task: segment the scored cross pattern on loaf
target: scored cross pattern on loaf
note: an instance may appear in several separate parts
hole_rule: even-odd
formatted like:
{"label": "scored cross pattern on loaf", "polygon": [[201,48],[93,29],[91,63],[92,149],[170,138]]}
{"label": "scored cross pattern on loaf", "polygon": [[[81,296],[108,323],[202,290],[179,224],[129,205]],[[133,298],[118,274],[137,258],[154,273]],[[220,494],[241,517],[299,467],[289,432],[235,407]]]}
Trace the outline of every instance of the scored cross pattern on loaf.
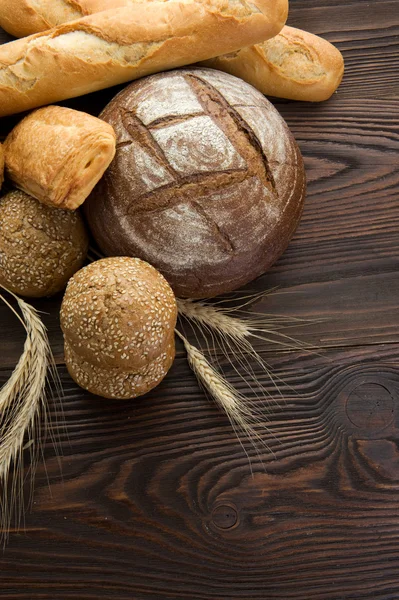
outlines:
{"label": "scored cross pattern on loaf", "polygon": [[101,117],[113,125],[117,134],[117,155],[109,170],[87,203],[87,214],[95,236],[102,249],[108,254],[128,253],[145,259],[161,271],[180,295],[197,295],[196,289],[201,289],[201,295],[212,295],[220,282],[220,270],[228,287],[240,285],[248,275],[248,267],[257,277],[287,241],[271,240],[273,233],[287,210],[293,211],[293,218],[286,228],[290,235],[300,215],[305,184],[300,153],[286,125],[272,105],[253,88],[225,74],[203,69],[182,70],[147,78],[123,91],[105,110]]}

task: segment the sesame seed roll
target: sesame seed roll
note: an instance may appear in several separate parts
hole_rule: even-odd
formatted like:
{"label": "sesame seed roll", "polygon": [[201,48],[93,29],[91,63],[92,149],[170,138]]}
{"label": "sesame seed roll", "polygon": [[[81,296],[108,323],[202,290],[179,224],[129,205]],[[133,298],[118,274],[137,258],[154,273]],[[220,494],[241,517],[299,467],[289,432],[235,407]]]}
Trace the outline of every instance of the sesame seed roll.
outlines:
{"label": "sesame seed roll", "polygon": [[50,296],[62,290],[71,276],[83,265],[88,249],[88,236],[80,213],[68,211],[44,205],[22,191],[14,190],[0,198],[0,283],[13,292],[28,297],[39,297]]}
{"label": "sesame seed roll", "polygon": [[84,360],[74,352],[68,342],[65,343],[65,358],[67,367],[71,376],[78,385],[92,393],[110,399],[131,399],[145,394],[158,385],[166,375],[172,364],[175,356],[175,349],[174,338],[172,338],[164,352],[137,372],[133,373],[117,368],[108,368],[100,367]]}
{"label": "sesame seed roll", "polygon": [[68,284],[61,308],[61,326],[66,340],[77,356],[96,366],[106,368],[115,368],[134,373],[146,366],[164,353],[174,338],[174,332],[177,316],[176,300],[172,290],[162,275],[153,267],[140,259],[124,257],[113,257],[94,262],[75,274]]}

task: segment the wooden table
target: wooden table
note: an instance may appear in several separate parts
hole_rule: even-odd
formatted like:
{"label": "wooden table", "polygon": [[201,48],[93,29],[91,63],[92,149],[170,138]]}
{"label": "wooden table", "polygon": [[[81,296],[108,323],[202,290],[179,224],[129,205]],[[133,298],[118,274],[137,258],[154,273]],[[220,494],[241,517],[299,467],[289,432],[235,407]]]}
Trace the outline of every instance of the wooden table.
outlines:
{"label": "wooden table", "polygon": [[[316,105],[279,101],[275,103],[294,132],[305,157],[310,190],[302,222],[285,256],[251,289],[279,288],[279,292],[260,302],[255,309],[312,320],[307,326],[289,328],[289,333],[322,352],[282,352],[265,343],[257,347],[283,381],[281,401],[264,372],[256,372],[274,398],[264,405],[263,438],[270,448],[259,457],[249,446],[253,472],[224,415],[205,397],[189,369],[182,347],[167,379],[155,391],[137,402],[114,403],[89,396],[75,385],[65,372],[58,316],[60,297],[35,303],[45,315],[64,388],[63,407],[67,429],[59,431],[61,459],[47,443],[44,462],[39,463],[32,513],[27,514],[24,532],[11,532],[9,543],[0,560],[0,597],[5,600],[164,600],[289,600],[399,599],[399,85],[399,9],[397,0],[291,0],[290,23],[326,37],[344,52],[347,73],[339,92],[327,103]],[[0,383],[5,383],[22,350],[23,330],[2,305],[0,309]],[[108,92],[70,103],[94,112],[113,94]],[[246,391],[231,370],[230,380]],[[12,124],[8,119],[1,124],[3,133]],[[53,418],[61,412],[52,405]]]}

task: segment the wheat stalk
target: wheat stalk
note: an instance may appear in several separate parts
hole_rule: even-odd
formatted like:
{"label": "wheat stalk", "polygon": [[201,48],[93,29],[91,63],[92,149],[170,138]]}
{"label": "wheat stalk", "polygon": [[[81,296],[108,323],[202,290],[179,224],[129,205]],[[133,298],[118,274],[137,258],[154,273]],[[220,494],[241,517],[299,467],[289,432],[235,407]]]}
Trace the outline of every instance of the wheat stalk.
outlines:
{"label": "wheat stalk", "polygon": [[[249,320],[232,316],[230,312],[242,310],[242,305],[232,309],[227,309],[197,301],[177,299],[179,316],[185,318],[192,328],[199,347],[203,346],[193,325],[195,323],[209,354],[213,356],[213,361],[218,365],[217,347],[221,350],[236,373],[250,390],[251,394],[261,401],[258,405],[233,387],[220,372],[215,369],[202,352],[188,341],[185,335],[176,328],[175,332],[184,343],[189,364],[201,384],[225,412],[248,458],[252,470],[250,458],[244,447],[241,434],[245,436],[258,451],[260,445],[270,450],[265,441],[258,433],[257,428],[262,425],[264,430],[268,431],[264,424],[265,412],[269,411],[271,404],[271,394],[260,382],[253,369],[253,362],[257,363],[273,383],[277,392],[281,395],[280,389],[269,366],[255,350],[250,340],[251,336],[256,335],[258,329],[265,329],[264,324],[270,331],[270,321],[265,317]],[[208,341],[209,336],[215,349],[213,353]],[[266,397],[270,402],[264,403]],[[246,298],[245,305],[249,304]]]}
{"label": "wheat stalk", "polygon": [[237,317],[231,316],[232,312],[241,314],[244,307],[254,300],[260,299],[271,293],[266,291],[258,294],[248,296],[245,302],[235,307],[229,308],[221,307],[214,303],[210,304],[200,301],[194,301],[187,299],[178,299],[177,302],[180,315],[193,321],[201,327],[210,328],[220,336],[226,336],[240,343],[246,343],[250,337],[264,340],[291,349],[305,348],[308,346],[280,332],[280,328],[295,323],[306,323],[306,321],[297,318],[284,316],[266,314],[256,317],[246,315]]}
{"label": "wheat stalk", "polygon": [[226,414],[243,448],[245,449],[242,443],[240,433],[243,433],[254,446],[256,450],[259,444],[267,446],[265,442],[256,430],[257,426],[261,425],[261,419],[251,407],[249,400],[244,396],[227,381],[222,374],[217,371],[206,358],[202,352],[188,341],[188,340],[180,331],[176,330],[176,334],[183,342],[187,354],[187,358],[190,366],[199,381],[205,389],[213,398],[219,406]]}
{"label": "wheat stalk", "polygon": [[17,528],[20,524],[24,511],[23,494],[24,470],[23,454],[25,449],[29,448],[31,458],[30,465],[30,477],[32,486],[37,463],[41,449],[41,434],[42,422],[46,430],[47,415],[46,384],[50,376],[59,388],[59,382],[45,327],[35,309],[4,287],[0,286],[15,298],[21,312],[22,318],[1,293],[0,298],[14,313],[22,323],[26,331],[26,338],[23,352],[10,378],[0,390],[0,487],[0,536],[6,540],[14,510]]}
{"label": "wheat stalk", "polygon": [[[271,394],[259,381],[254,372],[254,364],[258,365],[271,381],[278,396],[282,398],[280,384],[287,386],[272,370],[269,364],[259,355],[252,343],[256,340],[262,340],[287,351],[300,350],[314,353],[314,348],[281,332],[281,328],[294,324],[306,324],[306,321],[291,317],[266,314],[257,315],[253,313],[244,313],[243,309],[253,300],[258,300],[272,292],[268,291],[260,293],[241,298],[244,302],[234,307],[226,308],[214,303],[210,304],[202,301],[195,301],[178,299],[179,316],[185,319],[191,326],[199,344],[202,345],[196,333],[200,333],[207,346],[208,352],[212,353],[207,338],[211,337],[214,348],[219,348],[230,363],[238,375],[258,398],[268,396],[271,400]],[[213,350],[213,358],[217,361],[217,351]],[[278,404],[275,397],[272,404]],[[265,408],[271,407],[270,403]],[[194,323],[198,332],[193,326]]]}

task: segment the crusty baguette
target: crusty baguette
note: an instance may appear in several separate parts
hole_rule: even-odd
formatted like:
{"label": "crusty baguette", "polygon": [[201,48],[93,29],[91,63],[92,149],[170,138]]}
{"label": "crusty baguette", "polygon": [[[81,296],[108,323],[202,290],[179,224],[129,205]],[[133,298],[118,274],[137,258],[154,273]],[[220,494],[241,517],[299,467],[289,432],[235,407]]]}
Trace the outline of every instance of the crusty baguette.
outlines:
{"label": "crusty baguette", "polygon": [[344,63],[342,55],[338,49],[327,41],[313,34],[294,28],[285,26],[279,34],[272,39],[259,44],[241,49],[236,52],[205,61],[201,65],[221,70],[241,78],[251,84],[265,94],[282,98],[314,102],[326,100],[335,92],[342,80],[344,69]]}
{"label": "crusty baguette", "polygon": [[96,13],[45,32],[37,34],[0,46],[0,116],[4,116],[91,92],[122,83],[153,73],[208,59],[275,36],[283,27],[287,14],[288,4],[287,0],[186,0],[177,1],[145,3]]}
{"label": "crusty baguette", "polygon": [[15,37],[23,37],[47,30],[67,22],[78,19],[84,16],[105,10],[122,7],[141,2],[148,2],[152,0],[0,0],[0,27]]}
{"label": "crusty baguette", "polygon": [[[260,44],[244,48],[234,53],[211,59],[203,63],[206,66],[222,70],[246,80],[265,94],[283,98],[307,101],[320,101],[328,99],[337,89],[342,79],[344,68],[343,58],[338,49],[324,39],[301,30],[286,26],[276,37]],[[114,7],[126,6],[137,3],[154,1],[148,0],[0,0],[0,25],[9,32],[18,37],[35,33],[71,20],[76,17],[94,13]]]}
{"label": "crusty baguette", "polygon": [[63,209],[76,210],[86,199],[107,169],[115,155],[116,137],[113,128],[102,120],[86,113],[59,106],[47,106],[31,113],[16,125],[4,142],[6,173],[16,186],[43,203]]}

